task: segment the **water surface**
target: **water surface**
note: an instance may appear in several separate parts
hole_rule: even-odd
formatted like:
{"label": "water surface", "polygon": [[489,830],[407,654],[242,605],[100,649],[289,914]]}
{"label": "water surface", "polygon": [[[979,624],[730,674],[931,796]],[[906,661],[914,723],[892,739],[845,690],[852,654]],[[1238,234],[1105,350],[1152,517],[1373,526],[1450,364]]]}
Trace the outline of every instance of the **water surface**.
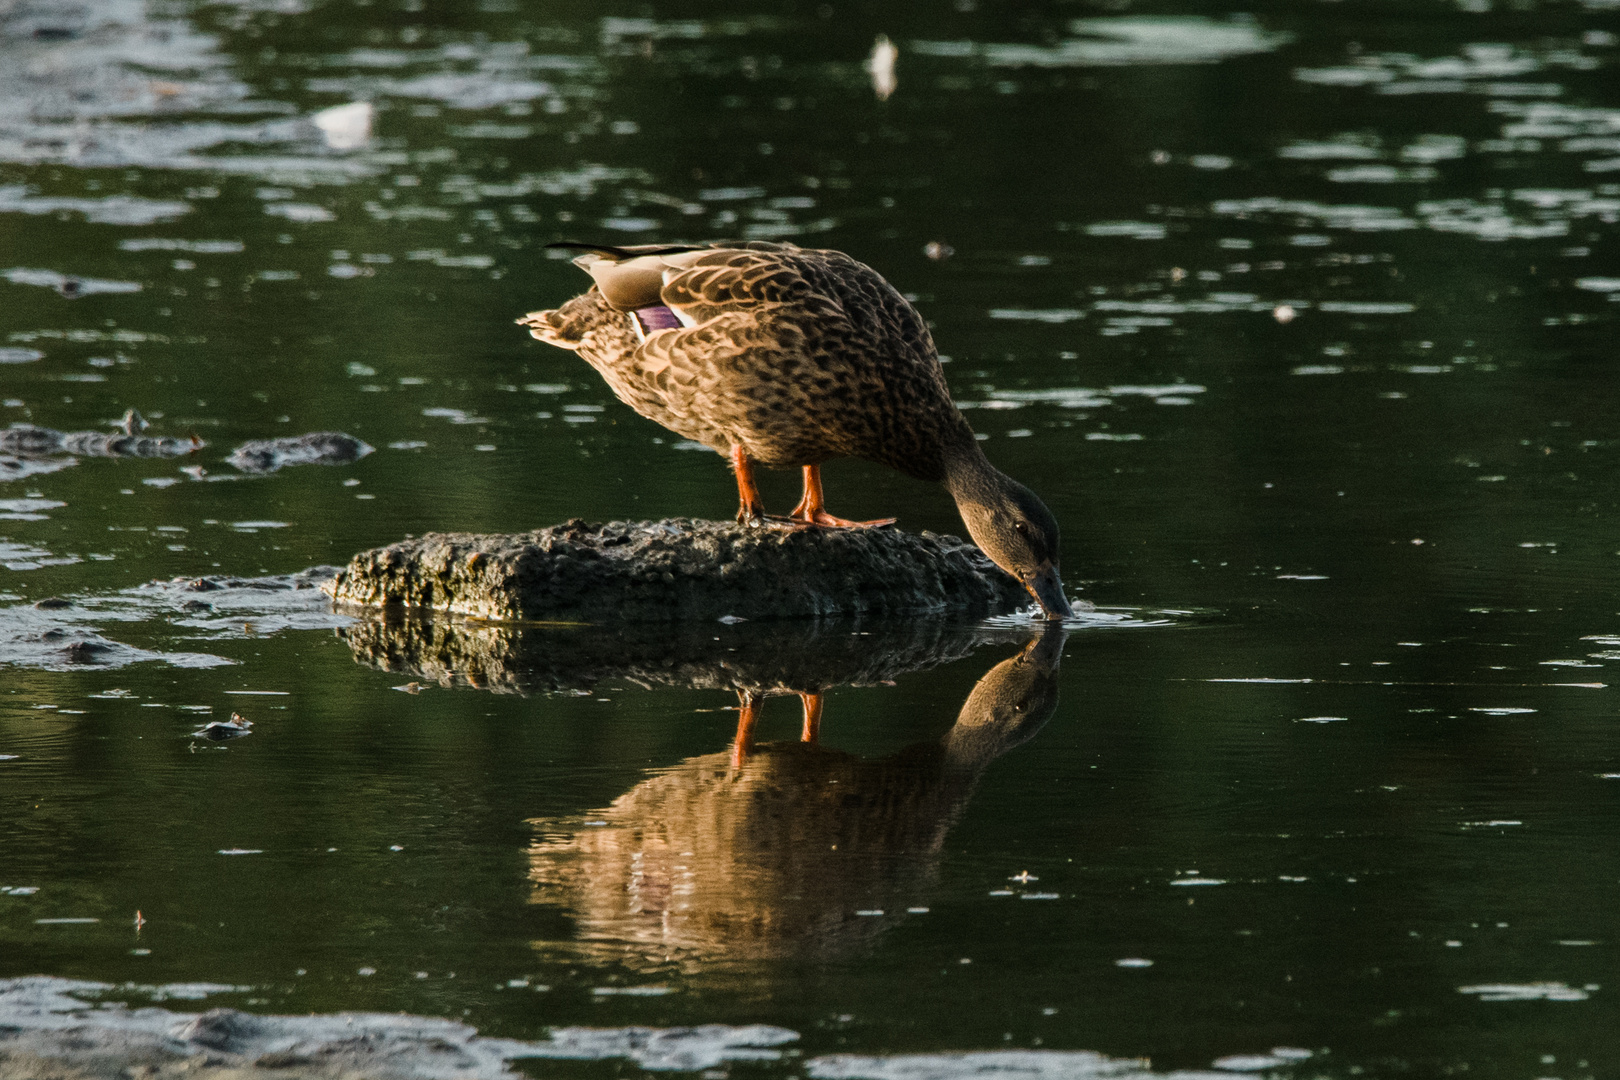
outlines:
{"label": "water surface", "polygon": [[[1610,664],[1620,657],[1612,368],[1620,206],[1620,22],[1611,3],[935,4],[889,12],[841,3],[573,9],[516,0],[49,4],[0,9],[0,422],[106,434],[134,407],[158,436],[207,444],[175,456],[0,453],[0,957],[0,976],[47,974],[143,988],[210,982],[210,1002],[265,1012],[410,1011],[529,1041],[562,1026],[774,1025],[799,1036],[786,1057],[702,1066],[786,1076],[971,1075],[975,1068],[1256,1071],[1288,1076],[1578,1077],[1613,1074],[1620,775]],[[412,532],[525,530],[566,520],[732,515],[736,496],[722,462],[632,414],[573,356],[529,340],[511,319],[569,297],[586,279],[542,246],[559,238],[660,242],[714,237],[786,240],[847,250],[886,274],[931,320],[953,391],[999,466],[1036,487],[1062,521],[1069,588],[1113,615],[1072,629],[1029,711],[953,759],[1005,663],[1033,645],[1029,626],[716,627],[659,650],[659,634],[431,624],[350,622],[289,577]],[[767,699],[751,755],[735,759],[730,649],[827,664],[819,748],[804,747],[793,696]],[[861,462],[827,467],[832,512],[959,532],[944,492]],[[377,448],[350,464],[245,472],[226,460],[241,443],[329,429]],[[863,64],[880,33],[898,45],[897,89],[881,101]],[[237,712],[253,734],[216,744],[193,733]],[[354,101],[374,106],[370,136],[325,114]],[[766,500],[790,506],[794,478],[771,475]]]}

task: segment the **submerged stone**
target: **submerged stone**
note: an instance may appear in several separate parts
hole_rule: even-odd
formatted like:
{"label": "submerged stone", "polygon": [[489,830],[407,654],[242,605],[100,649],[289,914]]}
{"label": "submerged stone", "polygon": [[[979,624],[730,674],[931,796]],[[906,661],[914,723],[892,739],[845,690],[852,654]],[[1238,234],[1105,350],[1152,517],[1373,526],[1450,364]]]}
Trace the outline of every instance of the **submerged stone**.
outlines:
{"label": "submerged stone", "polygon": [[335,600],[366,605],[421,607],[492,619],[597,622],[787,618],[844,615],[881,616],[943,614],[972,618],[1013,611],[1030,601],[1021,586],[972,545],[952,536],[884,529],[794,529],[686,519],[589,524],[577,519],[551,528],[520,534],[433,533],[358,554],[326,589]]}
{"label": "submerged stone", "polygon": [[460,1021],[402,1013],[341,1012],[300,1015],[251,1014],[226,1007],[186,1013],[143,1002],[132,1008],[108,997],[136,995],[157,1000],[199,1000],[215,994],[243,994],[253,987],[200,983],[137,987],[42,976],[0,979],[0,1080],[106,1080],[138,1076],[200,1080],[356,1080],[516,1080],[521,1074],[508,1063],[529,1058],[567,1062],[625,1060],[645,1071],[691,1073],[739,1062],[770,1062],[784,1056],[777,1048],[798,1040],[797,1032],[767,1025],[609,1028],[554,1027],[542,1041],[486,1037]]}
{"label": "submerged stone", "polygon": [[75,455],[93,457],[132,457],[153,458],[186,456],[207,445],[197,437],[148,436],[124,431],[106,432],[89,431],[69,432],[19,423],[0,431],[0,453],[13,458],[47,458],[58,455]]}
{"label": "submerged stone", "polygon": [[333,465],[352,463],[373,452],[374,448],[358,438],[339,432],[316,432],[300,436],[251,441],[236,448],[226,460],[240,471],[251,473],[269,473],[289,466],[310,464]]}

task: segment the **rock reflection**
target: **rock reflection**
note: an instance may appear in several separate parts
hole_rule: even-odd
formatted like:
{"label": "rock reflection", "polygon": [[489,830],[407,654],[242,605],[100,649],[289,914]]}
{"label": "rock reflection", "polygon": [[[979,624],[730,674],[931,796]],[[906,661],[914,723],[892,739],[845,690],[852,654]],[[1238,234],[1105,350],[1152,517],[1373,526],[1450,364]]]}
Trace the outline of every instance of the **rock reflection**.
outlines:
{"label": "rock reflection", "polygon": [[847,621],[653,623],[612,626],[555,623],[489,622],[412,609],[380,610],[339,631],[360,663],[434,682],[443,687],[465,685],[505,694],[585,690],[607,679],[640,685],[734,690],[742,694],[815,693],[835,685],[875,685],[968,655],[984,638],[975,628],[920,621],[866,631]]}
{"label": "rock reflection", "polygon": [[1037,733],[1058,704],[1057,674],[1066,632],[1054,626],[982,677],[943,736],[873,761],[818,744],[819,694],[802,690],[807,718],[801,741],[757,743],[752,739],[760,692],[742,689],[739,730],[729,750],[693,757],[651,776],[606,807],[577,820],[535,820],[539,835],[529,852],[534,902],[562,906],[576,918],[579,945],[594,956],[636,969],[669,968],[691,971],[711,962],[833,957],[857,951],[927,897],[945,839],[990,762]]}

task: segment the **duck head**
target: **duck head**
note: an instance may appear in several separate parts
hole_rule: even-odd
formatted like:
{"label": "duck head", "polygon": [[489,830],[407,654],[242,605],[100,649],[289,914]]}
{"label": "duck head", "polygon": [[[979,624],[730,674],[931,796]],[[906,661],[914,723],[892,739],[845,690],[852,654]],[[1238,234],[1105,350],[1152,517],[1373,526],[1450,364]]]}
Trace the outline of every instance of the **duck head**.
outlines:
{"label": "duck head", "polygon": [[1050,620],[1073,615],[1059,576],[1059,525],[1044,503],[1028,488],[992,467],[974,442],[947,460],[945,484],[957,503],[963,521],[974,542],[1002,569],[1017,579],[1035,599]]}

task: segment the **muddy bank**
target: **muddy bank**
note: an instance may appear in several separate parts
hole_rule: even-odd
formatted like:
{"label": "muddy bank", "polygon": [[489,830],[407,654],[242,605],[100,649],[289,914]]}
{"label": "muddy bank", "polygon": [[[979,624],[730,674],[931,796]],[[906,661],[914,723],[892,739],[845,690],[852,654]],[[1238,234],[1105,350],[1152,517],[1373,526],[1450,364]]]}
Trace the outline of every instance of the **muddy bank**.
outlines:
{"label": "muddy bank", "polygon": [[659,521],[591,524],[578,520],[530,533],[505,535],[434,533],[356,555],[327,590],[338,601],[374,606],[398,605],[436,609],[485,618],[598,622],[740,619],[756,620],[818,616],[954,615],[971,618],[1013,611],[1031,602],[1024,590],[973,546],[954,537],[889,529],[851,530],[760,528],[682,518]]}

